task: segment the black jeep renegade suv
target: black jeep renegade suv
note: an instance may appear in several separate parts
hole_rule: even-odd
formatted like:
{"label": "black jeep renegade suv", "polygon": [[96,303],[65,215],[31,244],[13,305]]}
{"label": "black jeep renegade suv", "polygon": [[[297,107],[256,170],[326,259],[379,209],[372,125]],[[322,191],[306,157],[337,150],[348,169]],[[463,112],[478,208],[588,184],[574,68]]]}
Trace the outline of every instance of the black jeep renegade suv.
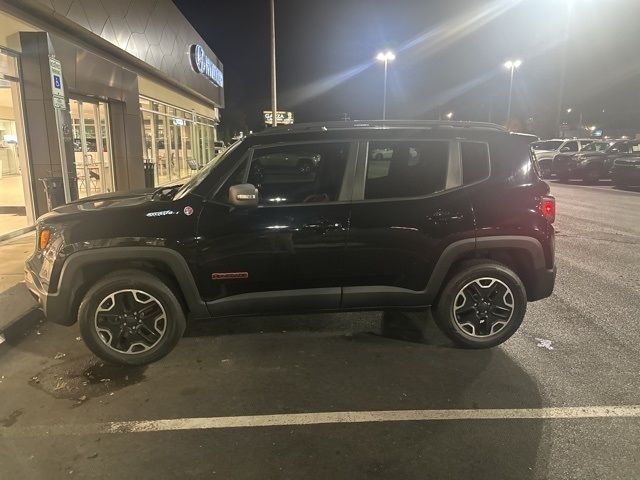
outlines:
{"label": "black jeep renegade suv", "polygon": [[300,125],[267,130],[241,140],[183,185],[149,192],[94,196],[55,209],[38,220],[36,252],[26,261],[26,281],[50,321],[70,326],[78,319],[86,345],[105,361],[141,365],[161,358],[175,346],[184,330],[187,318],[279,313],[392,309],[432,309],[437,324],[456,344],[476,348],[494,347],[509,338],[523,321],[527,303],[551,295],[555,279],[553,223],[556,204],[531,157],[528,138],[488,123],[365,121]]}

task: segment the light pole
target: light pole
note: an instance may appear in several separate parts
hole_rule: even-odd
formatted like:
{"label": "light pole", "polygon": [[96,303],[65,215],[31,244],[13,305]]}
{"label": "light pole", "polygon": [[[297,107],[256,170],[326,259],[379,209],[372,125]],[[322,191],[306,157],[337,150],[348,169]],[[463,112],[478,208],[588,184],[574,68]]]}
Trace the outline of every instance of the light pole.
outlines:
{"label": "light pole", "polygon": [[388,62],[395,60],[395,55],[392,51],[388,50],[385,52],[379,52],[375,58],[379,61],[384,62],[384,79],[383,106],[382,119],[385,120],[386,118],[386,107],[387,85],[387,80]]}
{"label": "light pole", "polygon": [[277,127],[277,110],[276,87],[276,55],[275,46],[276,48],[275,39],[275,13],[274,0],[270,0],[271,46],[271,78],[272,122],[273,127]]}
{"label": "light pole", "polygon": [[509,60],[504,63],[504,67],[510,70],[510,82],[508,102],[507,119],[507,125],[509,125],[511,117],[512,94],[513,90],[513,86],[515,70],[522,64],[522,60]]}

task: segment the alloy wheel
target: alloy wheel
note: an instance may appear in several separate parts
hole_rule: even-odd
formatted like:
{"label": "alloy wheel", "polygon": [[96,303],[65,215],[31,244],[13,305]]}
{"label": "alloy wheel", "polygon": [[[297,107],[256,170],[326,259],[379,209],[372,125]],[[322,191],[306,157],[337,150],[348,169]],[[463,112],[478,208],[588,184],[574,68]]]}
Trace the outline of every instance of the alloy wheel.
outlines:
{"label": "alloy wheel", "polygon": [[514,299],[512,291],[505,283],[498,279],[490,277],[483,277],[474,280],[463,286],[456,296],[453,306],[453,316],[458,327],[466,334],[472,337],[486,338],[498,334],[508,323],[513,315],[514,309]]}
{"label": "alloy wheel", "polygon": [[164,336],[167,329],[167,317],[164,307],[158,299],[146,292],[134,289],[118,290],[108,295],[99,303],[95,316],[94,325],[99,338],[105,345],[119,353],[130,354],[137,354],[148,351],[158,344]]}

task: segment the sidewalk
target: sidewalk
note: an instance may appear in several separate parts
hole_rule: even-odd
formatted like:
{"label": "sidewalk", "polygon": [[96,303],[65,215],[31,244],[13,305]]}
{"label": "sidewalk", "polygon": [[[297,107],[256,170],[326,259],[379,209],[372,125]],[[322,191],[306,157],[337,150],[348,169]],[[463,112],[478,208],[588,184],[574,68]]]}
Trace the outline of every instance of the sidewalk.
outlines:
{"label": "sidewalk", "polygon": [[24,262],[31,254],[34,248],[35,240],[34,233],[30,233],[20,237],[0,243],[0,334],[38,306],[24,284]]}

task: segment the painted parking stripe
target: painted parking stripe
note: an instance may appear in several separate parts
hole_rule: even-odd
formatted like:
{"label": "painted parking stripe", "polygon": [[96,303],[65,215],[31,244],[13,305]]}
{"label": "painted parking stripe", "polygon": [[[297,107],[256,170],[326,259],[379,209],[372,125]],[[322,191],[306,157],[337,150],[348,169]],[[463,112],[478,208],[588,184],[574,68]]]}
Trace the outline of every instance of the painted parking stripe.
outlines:
{"label": "painted parking stripe", "polygon": [[362,411],[333,412],[217,417],[185,418],[112,422],[88,424],[44,425],[22,427],[16,426],[0,428],[0,437],[25,436],[111,434],[213,429],[248,428],[264,427],[391,422],[415,422],[473,420],[561,419],[640,417],[640,405],[622,406],[553,407],[516,409],[434,410]]}

